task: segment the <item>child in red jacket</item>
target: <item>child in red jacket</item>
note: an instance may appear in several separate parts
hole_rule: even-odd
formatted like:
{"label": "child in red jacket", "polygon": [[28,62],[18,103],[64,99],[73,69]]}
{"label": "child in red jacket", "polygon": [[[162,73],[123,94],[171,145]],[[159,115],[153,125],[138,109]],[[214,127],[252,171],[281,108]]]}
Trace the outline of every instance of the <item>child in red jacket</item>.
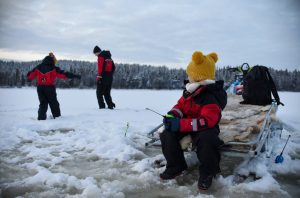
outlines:
{"label": "child in red jacket", "polygon": [[186,89],[176,105],[171,109],[163,120],[165,128],[164,132],[159,135],[162,143],[162,151],[166,159],[167,163],[165,171],[159,175],[163,179],[172,179],[181,174],[187,167],[184,156],[183,151],[179,142],[185,136],[190,135],[200,163],[199,168],[199,172],[200,176],[198,182],[198,188],[202,190],[208,189],[211,185],[213,177],[220,171],[219,163],[220,161],[220,153],[219,148],[223,142],[219,139],[218,135],[220,131],[218,124],[221,118],[221,113],[227,103],[227,95],[223,87],[223,81],[215,81],[215,67],[218,57],[216,53],[212,53],[206,56],[198,51],[193,53],[191,61],[187,67],[186,72],[190,81],[186,85]]}
{"label": "child in red jacket", "polygon": [[49,105],[54,119],[55,118],[61,116],[60,107],[57,98],[55,83],[56,78],[64,79],[73,78],[79,78],[80,80],[81,75],[76,75],[69,72],[66,72],[55,66],[57,60],[52,52],[43,59],[42,63],[37,66],[27,73],[27,80],[31,81],[36,78],[37,80],[37,90],[38,96],[40,103],[38,113],[38,120],[46,120],[46,114],[48,107],[48,103]]}

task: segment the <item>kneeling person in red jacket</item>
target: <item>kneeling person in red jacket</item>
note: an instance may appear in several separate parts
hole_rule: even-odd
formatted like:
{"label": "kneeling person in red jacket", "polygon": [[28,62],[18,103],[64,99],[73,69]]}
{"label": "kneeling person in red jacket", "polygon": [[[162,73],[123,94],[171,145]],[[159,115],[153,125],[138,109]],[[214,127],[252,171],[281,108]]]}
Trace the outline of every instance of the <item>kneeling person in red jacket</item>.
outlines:
{"label": "kneeling person in red jacket", "polygon": [[190,81],[186,84],[186,88],[182,96],[174,107],[168,113],[163,120],[165,128],[164,132],[160,134],[162,146],[162,151],[166,159],[167,163],[165,171],[159,175],[163,179],[172,179],[181,174],[187,167],[180,141],[185,136],[190,135],[192,139],[193,147],[196,148],[197,157],[200,162],[199,169],[198,189],[205,190],[211,186],[213,177],[220,172],[219,161],[220,163],[220,153],[219,148],[223,143],[218,136],[220,131],[218,124],[221,118],[221,113],[227,103],[227,95],[223,87],[223,81],[215,81],[215,63],[218,59],[217,53],[212,53],[206,56],[197,50],[192,56],[192,60],[187,67],[186,72]]}
{"label": "kneeling person in red jacket", "polygon": [[72,78],[76,78],[80,79],[81,75],[76,75],[69,72],[66,72],[55,66],[57,62],[56,58],[53,53],[49,53],[49,55],[44,58],[41,64],[38,65],[30,71],[29,71],[26,78],[30,81],[36,78],[37,80],[37,90],[38,96],[40,103],[38,113],[38,120],[46,120],[46,114],[48,107],[48,103],[49,105],[54,119],[55,118],[61,116],[59,104],[57,97],[55,83],[56,78],[65,79]]}

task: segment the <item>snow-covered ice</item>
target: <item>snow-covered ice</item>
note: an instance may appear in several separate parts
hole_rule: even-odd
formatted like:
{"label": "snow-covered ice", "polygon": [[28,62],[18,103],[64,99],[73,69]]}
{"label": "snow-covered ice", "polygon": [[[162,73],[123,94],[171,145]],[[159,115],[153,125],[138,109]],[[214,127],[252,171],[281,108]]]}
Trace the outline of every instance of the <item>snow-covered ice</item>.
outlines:
{"label": "snow-covered ice", "polygon": [[[278,117],[290,126],[292,137],[283,155],[285,159],[284,164],[277,164],[270,162],[275,156],[268,159],[262,157],[253,161],[245,166],[243,171],[248,172],[256,171],[260,179],[254,179],[250,177],[241,182],[236,182],[233,173],[234,168],[241,164],[242,159],[233,159],[224,157],[222,163],[222,175],[215,180],[211,189],[204,193],[199,193],[197,189],[197,167],[193,161],[193,156],[187,156],[191,167],[186,174],[170,181],[160,181],[159,174],[165,168],[157,168],[153,166],[154,161],[163,159],[160,150],[155,148],[145,148],[144,144],[147,140],[146,133],[161,123],[162,117],[144,109],[148,107],[164,114],[176,103],[183,91],[178,90],[112,90],[112,96],[117,106],[116,110],[98,110],[97,105],[95,90],[87,89],[58,89],[57,93],[61,108],[62,118],[37,121],[38,98],[35,88],[9,89],[0,88],[0,96],[0,193],[0,197],[14,197],[18,196],[31,197],[172,197],[255,197],[259,196],[266,197],[299,196],[300,174],[300,118],[299,114],[300,110],[299,93],[280,92],[280,96],[285,106],[279,108]],[[279,154],[284,144],[283,139],[276,148]],[[75,129],[68,131],[55,131],[55,129],[67,129]],[[283,136],[287,137],[289,132],[284,132]],[[50,108],[47,113],[50,117]]]}

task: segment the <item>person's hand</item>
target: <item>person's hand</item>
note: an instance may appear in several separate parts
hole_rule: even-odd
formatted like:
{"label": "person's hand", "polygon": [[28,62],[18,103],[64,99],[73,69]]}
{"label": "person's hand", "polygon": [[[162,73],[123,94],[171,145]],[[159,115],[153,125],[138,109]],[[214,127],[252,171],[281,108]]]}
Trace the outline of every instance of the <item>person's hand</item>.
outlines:
{"label": "person's hand", "polygon": [[280,102],[277,102],[278,107],[280,105],[284,106],[284,104],[283,103],[279,101]]}
{"label": "person's hand", "polygon": [[180,128],[180,118],[174,117],[173,115],[167,114],[168,115],[164,116],[163,123],[165,127],[165,130],[171,132],[179,132]]}
{"label": "person's hand", "polygon": [[96,80],[98,81],[102,79],[102,76],[98,75],[97,74]]}

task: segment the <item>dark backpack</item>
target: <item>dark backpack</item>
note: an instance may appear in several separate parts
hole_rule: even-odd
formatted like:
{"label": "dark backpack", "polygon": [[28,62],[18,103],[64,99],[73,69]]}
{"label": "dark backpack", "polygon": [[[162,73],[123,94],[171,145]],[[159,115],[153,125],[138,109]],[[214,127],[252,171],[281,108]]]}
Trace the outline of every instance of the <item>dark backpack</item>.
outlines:
{"label": "dark backpack", "polygon": [[244,79],[243,82],[243,94],[242,94],[244,101],[240,103],[243,104],[264,105],[268,105],[272,103],[272,98],[271,93],[272,93],[278,105],[281,104],[283,105],[280,101],[279,95],[278,95],[276,87],[267,67],[263,66],[254,66],[247,74]]}

